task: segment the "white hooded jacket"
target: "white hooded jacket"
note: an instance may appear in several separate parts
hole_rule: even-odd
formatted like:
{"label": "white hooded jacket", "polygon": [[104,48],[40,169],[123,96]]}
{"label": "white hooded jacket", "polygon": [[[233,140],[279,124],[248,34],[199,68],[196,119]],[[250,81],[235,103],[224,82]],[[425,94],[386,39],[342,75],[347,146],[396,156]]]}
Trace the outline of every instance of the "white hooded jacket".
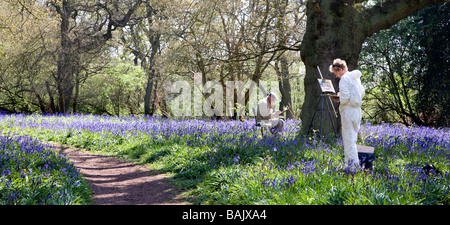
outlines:
{"label": "white hooded jacket", "polygon": [[362,104],[362,99],[365,94],[365,88],[361,84],[361,79],[360,81],[361,73],[359,70],[355,70],[345,73],[341,78],[339,83],[340,95],[340,110],[348,108],[360,108]]}
{"label": "white hooded jacket", "polygon": [[344,148],[345,163],[347,168],[351,171],[357,171],[359,167],[359,159],[356,145],[358,132],[360,128],[361,116],[362,118],[361,111],[362,99],[364,96],[365,91],[360,81],[361,71],[355,70],[350,72],[346,72],[341,78],[339,83],[340,93],[340,109],[342,129],[342,137]]}

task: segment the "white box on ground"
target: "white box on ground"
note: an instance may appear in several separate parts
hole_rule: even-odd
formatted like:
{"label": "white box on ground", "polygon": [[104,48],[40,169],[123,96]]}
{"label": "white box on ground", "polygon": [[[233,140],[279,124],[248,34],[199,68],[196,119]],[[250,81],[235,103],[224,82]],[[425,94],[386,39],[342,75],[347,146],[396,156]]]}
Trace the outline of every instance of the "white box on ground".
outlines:
{"label": "white box on ground", "polygon": [[374,147],[369,146],[357,145],[357,152],[366,153],[374,153]]}

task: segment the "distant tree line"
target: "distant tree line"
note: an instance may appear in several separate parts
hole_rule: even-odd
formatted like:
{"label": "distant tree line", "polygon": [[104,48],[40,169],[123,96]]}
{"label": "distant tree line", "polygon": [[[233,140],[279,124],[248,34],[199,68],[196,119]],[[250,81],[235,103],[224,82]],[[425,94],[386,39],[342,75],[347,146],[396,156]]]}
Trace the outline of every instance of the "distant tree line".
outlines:
{"label": "distant tree line", "polygon": [[[199,1],[93,0],[20,0],[14,1],[0,0],[0,111],[31,113],[87,113],[113,115],[138,114],[172,116],[169,100],[174,98],[169,91],[172,82],[182,79],[193,83],[194,73],[202,75],[202,85],[211,80],[219,81],[224,88],[227,81],[277,81],[279,86],[270,88],[280,95],[279,107],[293,106],[293,114],[287,110],[285,117],[307,121],[312,118],[319,93],[316,66],[320,67],[325,77],[334,79],[325,69],[334,57],[347,59],[351,70],[358,68],[364,72],[363,81],[367,88],[364,119],[375,122],[397,122],[422,125],[448,126],[449,118],[448,62],[448,4],[438,0],[422,0],[417,4],[409,4],[412,0],[390,1],[347,1],[327,0],[319,1],[265,0]],[[239,105],[235,93],[233,112],[246,107]],[[355,40],[347,40],[348,32],[353,32]],[[250,92],[246,92],[244,102],[248,104]],[[206,99],[212,93],[202,93]]]}

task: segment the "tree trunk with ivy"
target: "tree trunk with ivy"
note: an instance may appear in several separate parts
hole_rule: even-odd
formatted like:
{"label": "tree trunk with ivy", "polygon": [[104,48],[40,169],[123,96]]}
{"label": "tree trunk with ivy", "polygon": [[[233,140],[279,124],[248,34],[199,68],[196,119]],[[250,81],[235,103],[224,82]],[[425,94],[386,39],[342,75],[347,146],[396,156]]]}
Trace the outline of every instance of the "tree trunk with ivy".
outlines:
{"label": "tree trunk with ivy", "polygon": [[[368,1],[358,0],[311,0],[307,2],[307,28],[300,48],[301,52],[301,56],[306,68],[306,75],[304,80],[305,92],[305,100],[302,108],[303,134],[306,134],[312,121],[312,125],[311,130],[320,130],[320,106],[313,121],[314,112],[318,109],[317,106],[321,92],[317,80],[320,76],[317,70],[318,65],[324,78],[332,80],[336,91],[338,91],[338,81],[333,74],[329,72],[328,68],[335,58],[340,58],[346,61],[348,66],[349,71],[357,69],[357,64],[362,45],[366,38],[383,29],[387,29],[402,19],[429,5],[446,2],[443,0],[394,0],[378,1],[378,3],[370,7],[366,7],[362,4]],[[324,104],[323,125],[323,134],[333,133],[332,119],[335,125],[340,122],[334,115],[331,120],[328,114],[330,110],[333,115],[333,110]],[[338,113],[338,104],[333,102],[337,111]]]}

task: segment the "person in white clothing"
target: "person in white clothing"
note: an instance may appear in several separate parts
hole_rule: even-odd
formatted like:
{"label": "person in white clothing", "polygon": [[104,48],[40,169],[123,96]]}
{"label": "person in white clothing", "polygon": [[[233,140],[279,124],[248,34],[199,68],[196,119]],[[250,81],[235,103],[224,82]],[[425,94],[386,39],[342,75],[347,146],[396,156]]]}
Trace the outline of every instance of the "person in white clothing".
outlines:
{"label": "person in white clothing", "polygon": [[339,110],[341,116],[342,136],[344,147],[344,153],[346,170],[350,172],[357,172],[360,168],[358,155],[356,145],[359,130],[362,116],[361,110],[362,100],[365,94],[365,90],[360,81],[361,73],[359,70],[348,71],[347,66],[345,61],[340,59],[335,59],[329,69],[333,73],[340,79],[338,97],[332,98],[336,101],[340,102]]}
{"label": "person in white clothing", "polygon": [[274,111],[275,104],[278,99],[277,95],[274,93],[269,93],[268,96],[259,101],[257,109],[256,122],[270,123],[272,128],[271,131],[273,133],[277,133],[282,130],[284,126],[284,122],[280,117],[281,110]]}

